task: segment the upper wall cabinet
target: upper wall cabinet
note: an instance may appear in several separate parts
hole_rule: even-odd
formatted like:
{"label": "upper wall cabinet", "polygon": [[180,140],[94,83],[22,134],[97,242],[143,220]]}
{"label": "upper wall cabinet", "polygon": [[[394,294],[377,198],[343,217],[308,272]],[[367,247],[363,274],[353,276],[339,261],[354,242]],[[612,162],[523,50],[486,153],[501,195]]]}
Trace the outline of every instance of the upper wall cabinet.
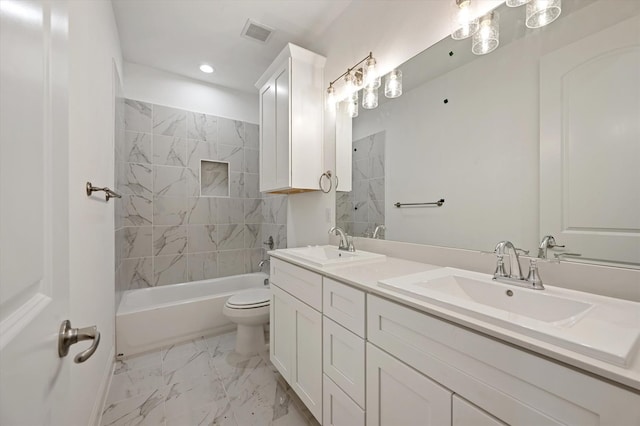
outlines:
{"label": "upper wall cabinet", "polygon": [[259,89],[260,115],[260,192],[293,193],[319,190],[319,179],[322,172],[323,158],[323,70],[326,58],[289,43],[268,68],[256,84]]}

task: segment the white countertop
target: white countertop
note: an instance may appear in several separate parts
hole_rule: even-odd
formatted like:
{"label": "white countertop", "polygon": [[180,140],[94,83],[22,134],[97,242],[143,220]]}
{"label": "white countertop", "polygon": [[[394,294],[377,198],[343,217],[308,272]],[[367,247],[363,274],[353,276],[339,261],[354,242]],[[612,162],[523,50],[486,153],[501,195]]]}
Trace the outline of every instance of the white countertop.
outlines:
{"label": "white countertop", "polygon": [[366,292],[380,296],[403,305],[481,333],[504,342],[549,358],[579,369],[587,373],[601,377],[630,388],[638,392],[640,387],[640,348],[636,351],[628,368],[618,366],[587,356],[575,352],[499,326],[473,318],[381,286],[378,281],[436,269],[443,266],[416,262],[387,256],[384,260],[362,264],[338,266],[317,267],[286,255],[286,252],[275,251],[268,252],[271,256],[305,268],[341,282],[349,284]]}

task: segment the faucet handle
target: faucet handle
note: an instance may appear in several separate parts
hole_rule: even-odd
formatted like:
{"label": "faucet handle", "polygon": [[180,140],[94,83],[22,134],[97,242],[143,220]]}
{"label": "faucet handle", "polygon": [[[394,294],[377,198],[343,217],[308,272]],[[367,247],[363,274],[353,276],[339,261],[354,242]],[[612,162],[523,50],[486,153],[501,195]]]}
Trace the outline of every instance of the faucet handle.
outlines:
{"label": "faucet handle", "polygon": [[503,255],[499,254],[497,256],[497,260],[496,269],[494,273],[494,277],[507,277],[508,275],[505,270],[504,263]]}
{"label": "faucet handle", "polygon": [[528,274],[527,281],[531,283],[531,286],[535,289],[544,289],[543,283],[541,278],[539,274],[537,262],[538,259],[531,259],[530,262],[529,272]]}
{"label": "faucet handle", "polygon": [[530,252],[530,250],[526,250],[519,248],[515,248],[516,252],[517,252],[521,254],[528,255]]}

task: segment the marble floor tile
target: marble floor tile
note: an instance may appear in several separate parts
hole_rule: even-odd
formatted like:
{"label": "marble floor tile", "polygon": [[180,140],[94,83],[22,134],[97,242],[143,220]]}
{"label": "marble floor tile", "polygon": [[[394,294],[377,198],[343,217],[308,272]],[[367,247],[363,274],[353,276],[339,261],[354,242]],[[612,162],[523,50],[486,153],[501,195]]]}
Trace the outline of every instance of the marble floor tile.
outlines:
{"label": "marble floor tile", "polygon": [[176,425],[180,426],[201,425],[243,426],[260,425],[295,426],[318,425],[304,405],[270,362],[268,346],[260,353],[250,356],[242,356],[235,352],[236,332],[196,339],[182,344],[169,346],[157,351],[117,361],[107,402],[104,409],[101,424],[105,426],[140,425]]}
{"label": "marble floor tile", "polygon": [[159,388],[154,391],[132,398],[122,400],[114,403],[106,404],[102,417],[102,426],[108,426],[142,425],[156,426],[165,424],[164,403],[165,396]]}

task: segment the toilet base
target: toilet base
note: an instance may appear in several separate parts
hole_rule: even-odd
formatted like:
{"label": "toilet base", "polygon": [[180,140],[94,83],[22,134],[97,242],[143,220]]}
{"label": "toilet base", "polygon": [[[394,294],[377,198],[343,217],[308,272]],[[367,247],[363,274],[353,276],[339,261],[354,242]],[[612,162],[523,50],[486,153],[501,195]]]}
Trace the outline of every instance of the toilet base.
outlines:
{"label": "toilet base", "polygon": [[249,355],[257,353],[264,349],[265,345],[264,327],[263,324],[255,325],[249,325],[237,324],[236,352],[242,355]]}

